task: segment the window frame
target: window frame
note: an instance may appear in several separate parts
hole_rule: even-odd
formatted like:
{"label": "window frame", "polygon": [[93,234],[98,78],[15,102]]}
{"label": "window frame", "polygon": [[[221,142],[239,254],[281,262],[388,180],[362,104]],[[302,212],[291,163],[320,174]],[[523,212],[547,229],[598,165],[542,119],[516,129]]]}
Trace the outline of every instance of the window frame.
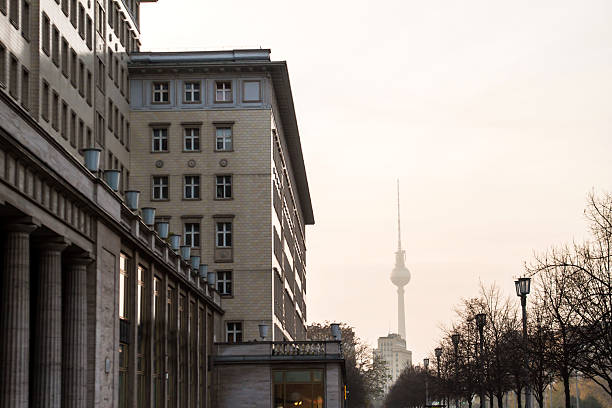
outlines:
{"label": "window frame", "polygon": [[[234,152],[234,139],[233,122],[222,123],[218,122],[214,124],[215,128],[214,147],[214,152]],[[223,148],[219,148],[219,137],[218,132],[223,129],[229,129],[230,134],[229,135],[230,146],[231,147],[227,148],[227,136],[223,136]]]}
{"label": "window frame", "polygon": [[[243,342],[243,321],[226,321],[225,328],[225,337],[226,343],[239,343]],[[235,325],[231,332],[234,340],[230,341],[230,325]],[[237,335],[240,335],[239,339],[237,339]]]}
{"label": "window frame", "polygon": [[[215,272],[217,277],[216,283],[217,282],[216,288],[220,295],[224,297],[233,297],[233,270],[219,270]],[[225,275],[222,280],[221,273]]]}
{"label": "window frame", "polygon": [[[151,104],[157,105],[161,105],[170,104],[170,81],[153,81],[151,84]],[[156,89],[157,85],[163,86],[164,84],[168,87],[164,90],[165,89]],[[159,93],[161,100],[156,102],[155,97],[157,93]],[[167,97],[167,101],[163,101],[164,92]]]}
{"label": "window frame", "polygon": [[[215,174],[215,200],[229,200],[233,199],[233,174]],[[223,196],[219,196],[219,187],[223,187]],[[219,184],[220,178],[223,178],[223,183]],[[224,182],[229,178],[229,184]],[[226,194],[229,185],[229,195]]]}
{"label": "window frame", "polygon": [[[260,80],[243,80],[242,83],[242,87],[241,91],[242,95],[242,102],[247,103],[261,103],[263,100],[263,92],[262,81]],[[250,83],[258,83],[259,85],[259,92],[258,99],[254,100],[248,99],[246,99],[246,85]]]}
{"label": "window frame", "polygon": [[[224,104],[228,104],[234,103],[234,89],[232,80],[215,80],[214,83],[214,103]],[[219,99],[217,93],[221,91],[224,96],[224,99]],[[224,87],[221,89],[219,89],[219,85],[224,85],[229,83],[229,89]],[[229,100],[225,98],[225,94],[229,92]]]}
{"label": "window frame", "polygon": [[[234,230],[233,225],[233,221],[227,220],[215,220],[215,248],[233,248],[233,236]],[[220,225],[224,225],[222,229],[220,229]],[[229,229],[226,229],[227,225],[229,225]],[[229,245],[227,244],[229,240]]]}
{"label": "window frame", "polygon": [[[165,153],[169,152],[169,126],[151,126],[151,153]],[[156,136],[156,131],[165,131],[165,135]],[[156,140],[158,140],[160,149],[156,150],[155,145]],[[163,142],[165,139],[165,145],[166,149],[163,149]]]}
{"label": "window frame", "polygon": [[[157,174],[155,175],[151,175],[151,201],[169,201],[170,193],[170,176],[167,174]],[[156,178],[165,179],[165,184],[155,185]],[[156,198],[155,194],[156,188],[160,188],[160,197]],[[164,198],[164,187],[166,193]]]}
{"label": "window frame", "polygon": [[[201,174],[184,174],[183,177],[183,200],[192,201],[201,200]],[[188,186],[191,190],[191,197],[187,197],[187,190]],[[188,178],[191,178],[192,183],[188,183]]]}
{"label": "window frame", "polygon": [[[183,239],[184,245],[188,245],[192,248],[201,248],[201,238],[202,232],[201,223],[198,219],[197,223],[195,220],[190,220],[183,222]],[[187,225],[191,226],[195,226],[194,230],[188,231]],[[190,236],[188,244],[188,234]],[[197,239],[197,245],[195,244]]]}
{"label": "window frame", "polygon": [[[201,81],[183,81],[183,104],[198,104],[202,103],[202,88]],[[188,100],[187,97],[188,93],[191,93],[192,97],[195,92],[199,95],[197,99]],[[188,91],[187,86],[189,85],[197,85],[197,90],[193,89]]]}
{"label": "window frame", "polygon": [[[192,152],[201,152],[201,123],[195,124],[183,123],[183,152],[191,153]],[[197,131],[197,135],[187,135],[188,131],[193,131]],[[192,148],[190,149],[187,148],[187,140],[191,140],[191,144]],[[194,145],[197,140],[197,148],[193,148]]]}

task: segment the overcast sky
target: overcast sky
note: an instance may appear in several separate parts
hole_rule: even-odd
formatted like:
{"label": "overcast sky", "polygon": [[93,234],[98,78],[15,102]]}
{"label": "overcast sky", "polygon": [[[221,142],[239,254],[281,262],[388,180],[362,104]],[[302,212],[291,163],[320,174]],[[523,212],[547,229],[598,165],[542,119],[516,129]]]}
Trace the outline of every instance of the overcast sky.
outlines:
{"label": "overcast sky", "polygon": [[529,0],[325,1],[162,0],[142,6],[141,26],[144,50],[199,50],[270,47],[273,60],[287,60],[316,220],[307,231],[308,321],[336,320],[355,325],[358,335],[374,345],[378,337],[397,330],[396,292],[389,279],[396,248],[395,178],[401,179],[403,241],[412,280],[406,288],[407,342],[415,363],[432,350],[441,334],[439,327],[453,321],[454,307],[462,298],[477,295],[479,282],[496,283],[513,295],[513,280],[536,251],[586,236],[583,208],[588,191],[612,190],[612,32],[612,3],[608,0]]}

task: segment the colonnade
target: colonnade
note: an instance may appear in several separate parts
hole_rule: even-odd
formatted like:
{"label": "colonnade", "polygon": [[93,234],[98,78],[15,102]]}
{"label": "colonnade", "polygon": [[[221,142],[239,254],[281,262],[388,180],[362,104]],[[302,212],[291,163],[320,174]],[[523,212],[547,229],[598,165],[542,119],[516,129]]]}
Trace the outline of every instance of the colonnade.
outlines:
{"label": "colonnade", "polygon": [[[33,238],[32,234],[37,228],[33,223],[15,222],[1,227],[2,255],[3,261],[0,273],[0,408],[81,408],[86,406],[87,300],[87,266],[91,261],[86,253],[74,250],[63,238],[46,236],[42,239]],[[38,261],[36,265],[29,265],[33,254]],[[32,285],[31,276],[36,276],[36,284]],[[34,272],[31,266],[37,267]]]}

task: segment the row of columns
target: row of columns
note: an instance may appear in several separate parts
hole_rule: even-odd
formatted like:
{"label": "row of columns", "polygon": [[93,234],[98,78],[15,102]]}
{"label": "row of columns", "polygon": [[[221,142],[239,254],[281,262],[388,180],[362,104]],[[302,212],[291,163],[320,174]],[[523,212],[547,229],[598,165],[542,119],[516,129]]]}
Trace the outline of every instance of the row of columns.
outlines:
{"label": "row of columns", "polygon": [[[0,408],[25,408],[29,407],[52,408],[83,408],[86,403],[86,370],[87,334],[86,321],[87,307],[86,266],[92,260],[84,256],[67,256],[64,263],[66,270],[62,272],[62,253],[69,245],[62,239],[48,239],[35,245],[38,257],[38,284],[34,298],[30,296],[30,276],[31,234],[36,228],[35,224],[15,223],[4,227],[3,265],[0,274]],[[30,311],[31,304],[34,314]]]}

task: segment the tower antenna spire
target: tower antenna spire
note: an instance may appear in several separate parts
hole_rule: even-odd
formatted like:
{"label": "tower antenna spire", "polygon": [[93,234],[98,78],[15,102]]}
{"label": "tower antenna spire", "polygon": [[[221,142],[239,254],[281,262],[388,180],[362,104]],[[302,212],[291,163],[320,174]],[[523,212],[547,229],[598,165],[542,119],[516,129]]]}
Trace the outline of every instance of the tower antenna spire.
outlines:
{"label": "tower antenna spire", "polygon": [[397,180],[397,207],[398,227],[398,250],[401,250],[401,234],[400,213],[400,188],[399,177]]}

